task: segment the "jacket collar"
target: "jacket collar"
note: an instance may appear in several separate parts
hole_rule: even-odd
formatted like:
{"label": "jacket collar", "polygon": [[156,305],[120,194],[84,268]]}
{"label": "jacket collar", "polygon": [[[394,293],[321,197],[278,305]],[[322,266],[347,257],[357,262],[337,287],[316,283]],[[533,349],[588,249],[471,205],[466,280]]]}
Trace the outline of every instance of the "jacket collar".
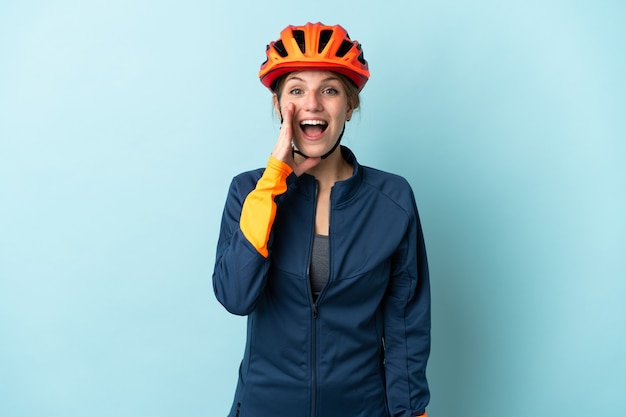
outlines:
{"label": "jacket collar", "polygon": [[[336,182],[332,188],[331,199],[334,204],[339,204],[350,199],[357,191],[363,180],[363,168],[358,162],[352,151],[348,148],[342,145],[340,149],[343,157],[349,164],[353,166],[353,172],[351,177],[345,180]],[[303,174],[299,177],[292,173],[287,180],[288,187],[303,195],[308,199],[314,200],[316,196],[317,183],[314,177],[308,174]]]}

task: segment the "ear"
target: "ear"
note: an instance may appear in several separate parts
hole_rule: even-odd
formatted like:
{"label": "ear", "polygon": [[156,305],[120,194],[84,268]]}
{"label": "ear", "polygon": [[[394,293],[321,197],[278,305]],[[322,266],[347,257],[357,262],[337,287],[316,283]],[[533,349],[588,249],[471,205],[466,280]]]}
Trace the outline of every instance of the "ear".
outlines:
{"label": "ear", "polygon": [[273,105],[278,117],[282,122],[282,113],[280,108],[280,104],[277,96],[276,93],[273,93],[272,98]]}
{"label": "ear", "polygon": [[354,110],[353,108],[349,107],[346,114],[346,121],[350,121]]}

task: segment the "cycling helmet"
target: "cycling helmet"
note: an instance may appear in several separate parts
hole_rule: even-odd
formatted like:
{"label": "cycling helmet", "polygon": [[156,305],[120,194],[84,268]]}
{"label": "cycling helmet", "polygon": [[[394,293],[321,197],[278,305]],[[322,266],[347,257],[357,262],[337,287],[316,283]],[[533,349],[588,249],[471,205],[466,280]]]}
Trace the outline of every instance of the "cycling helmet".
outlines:
{"label": "cycling helmet", "polygon": [[352,41],[344,28],[339,25],[329,26],[318,23],[308,23],[303,26],[287,26],[280,34],[280,38],[266,46],[267,60],[260,66],[259,77],[263,85],[271,89],[275,80],[282,75],[293,71],[306,70],[320,70],[333,71],[347,76],[357,87],[359,91],[363,88],[369,77],[368,63],[364,58],[361,46],[357,41]]}

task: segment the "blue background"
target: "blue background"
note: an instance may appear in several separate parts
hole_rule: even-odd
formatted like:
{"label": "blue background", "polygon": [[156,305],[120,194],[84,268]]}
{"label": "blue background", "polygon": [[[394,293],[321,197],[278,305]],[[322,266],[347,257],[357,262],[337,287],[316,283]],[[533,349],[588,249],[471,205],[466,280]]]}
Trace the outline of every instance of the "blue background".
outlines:
{"label": "blue background", "polygon": [[0,2],[0,413],[3,417],[66,416],[225,416],[231,401],[244,341],[245,319],[227,314],[212,296],[211,273],[222,207],[231,176],[265,164],[279,130],[269,96],[256,77],[266,46],[284,26],[312,21],[343,25],[363,46],[373,76],[362,93],[362,110],[347,129],[345,140],[362,163],[401,174],[413,185],[422,217],[432,273],[433,305],[433,350],[428,370],[432,391],[430,417],[603,416],[622,416],[626,407],[626,215],[626,25],[626,3],[619,1],[318,1],[313,3],[218,1],[27,1]]}

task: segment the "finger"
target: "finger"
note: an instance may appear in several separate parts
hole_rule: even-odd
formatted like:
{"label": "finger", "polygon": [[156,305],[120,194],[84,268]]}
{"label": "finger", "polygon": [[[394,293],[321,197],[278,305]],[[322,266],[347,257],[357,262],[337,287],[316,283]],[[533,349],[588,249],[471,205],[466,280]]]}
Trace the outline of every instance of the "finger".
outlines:
{"label": "finger", "polygon": [[291,146],[292,136],[292,122],[294,107],[293,103],[288,103],[283,109],[282,113],[283,119],[281,129],[281,135],[283,135],[283,139],[289,141],[289,145]]}
{"label": "finger", "polygon": [[282,123],[277,141],[272,155],[279,160],[292,164],[292,126],[291,126],[293,115],[293,103],[288,103],[282,110]]}
{"label": "finger", "polygon": [[294,104],[292,103],[287,103],[287,104],[282,110],[283,124],[289,124],[291,123],[294,109]]}

